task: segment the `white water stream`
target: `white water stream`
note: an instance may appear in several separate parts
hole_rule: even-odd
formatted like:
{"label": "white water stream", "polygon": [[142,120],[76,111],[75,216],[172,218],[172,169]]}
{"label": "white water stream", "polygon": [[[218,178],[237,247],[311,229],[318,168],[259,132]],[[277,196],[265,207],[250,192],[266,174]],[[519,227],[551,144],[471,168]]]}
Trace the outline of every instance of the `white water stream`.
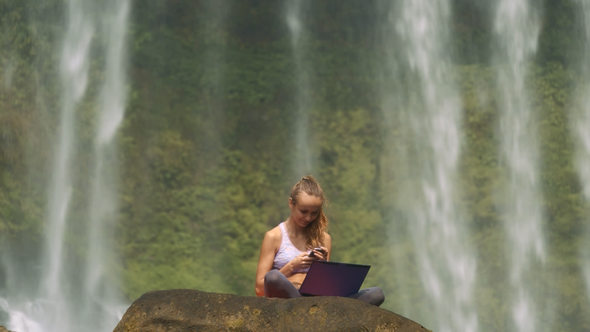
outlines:
{"label": "white water stream", "polygon": [[194,19],[199,22],[198,29],[203,33],[205,41],[203,44],[205,45],[201,51],[204,55],[204,74],[206,83],[200,90],[199,98],[201,102],[206,108],[207,126],[199,131],[199,141],[206,142],[207,149],[210,153],[209,160],[218,162],[222,148],[222,128],[225,118],[226,99],[224,97],[227,92],[225,89],[226,85],[225,79],[226,61],[227,63],[225,48],[227,41],[224,33],[227,29],[228,17],[231,7],[231,2],[228,0],[219,0],[217,1],[205,1],[203,4],[203,11],[199,16]]}
{"label": "white water stream", "polygon": [[[65,25],[59,67],[61,101],[60,118],[49,187],[45,227],[45,249],[41,256],[42,267],[37,295],[30,299],[16,298],[1,299],[0,306],[9,316],[7,328],[20,332],[73,331],[108,331],[113,329],[127,306],[120,301],[116,281],[116,274],[106,266],[114,263],[112,238],[112,228],[116,219],[116,150],[115,137],[123,118],[126,102],[126,39],[130,2],[126,0],[109,0],[96,7],[92,1],[70,0],[66,6]],[[88,202],[87,219],[74,218],[71,214],[71,206],[75,195],[85,190],[76,187],[75,175],[79,136],[78,116],[89,87],[94,84],[100,86],[93,153],[91,183]],[[104,53],[104,82],[90,82],[90,73],[93,63],[97,61],[93,54],[94,48]],[[72,247],[72,236],[86,239],[81,259],[77,256]],[[84,229],[86,234],[74,234],[71,229]],[[84,265],[74,263],[81,260]]]}
{"label": "white water stream", "polygon": [[104,80],[98,102],[99,108],[97,131],[94,144],[94,168],[91,183],[90,202],[88,212],[87,241],[88,249],[82,293],[84,298],[81,308],[81,323],[95,327],[96,331],[106,331],[112,328],[124,311],[123,303],[119,296],[115,278],[110,278],[112,271],[107,264],[117,261],[112,250],[115,246],[113,229],[118,216],[117,193],[117,148],[115,140],[117,131],[122,122],[127,101],[126,58],[126,34],[130,5],[128,0],[111,0],[105,11],[102,21],[106,59]]}
{"label": "white water stream", "polygon": [[295,87],[295,120],[294,127],[295,135],[294,142],[296,155],[293,172],[297,177],[303,174],[312,173],[314,166],[313,164],[309,128],[309,113],[312,103],[310,92],[312,88],[310,80],[310,70],[308,61],[306,61],[306,57],[309,45],[306,42],[306,27],[303,21],[304,17],[309,1],[303,0],[286,1],[285,14],[285,19],[290,33],[292,50]]}
{"label": "white water stream", "polygon": [[546,258],[543,230],[543,215],[541,203],[537,135],[535,124],[535,115],[531,106],[527,81],[528,67],[536,52],[540,26],[540,21],[535,7],[527,0],[501,0],[497,5],[494,22],[494,34],[498,50],[494,56],[498,80],[500,126],[499,131],[501,156],[507,177],[506,188],[499,195],[503,198],[499,205],[503,207],[503,216],[507,238],[506,253],[510,261],[509,274],[510,286],[508,290],[511,303],[513,324],[516,331],[537,331],[540,327],[538,323],[540,309],[537,305],[539,299],[535,297],[530,281],[540,274],[536,262],[544,262]]}
{"label": "white water stream", "polygon": [[[427,297],[428,308],[424,308],[429,321],[424,323],[438,331],[478,331],[478,315],[474,303],[473,292],[476,280],[476,262],[474,249],[469,245],[467,220],[456,203],[458,199],[457,176],[462,137],[462,109],[454,75],[448,46],[451,15],[450,1],[406,0],[389,9],[389,24],[394,25],[390,31],[395,32],[399,41],[387,46],[395,48],[385,53],[401,56],[400,60],[389,58],[390,62],[400,61],[400,68],[407,68],[408,72],[404,75],[394,74],[386,80],[399,80],[401,76],[405,80],[394,84],[403,91],[388,91],[399,96],[391,98],[386,91],[384,98],[390,100],[384,104],[385,118],[405,124],[400,130],[402,134],[392,144],[408,144],[392,167],[394,172],[400,172],[396,198],[407,225],[393,224],[392,233],[407,229],[414,244],[414,254],[422,286]],[[389,63],[388,68],[396,68],[396,63]]]}
{"label": "white water stream", "polygon": [[76,136],[75,116],[77,108],[87,90],[90,62],[89,55],[96,27],[93,16],[89,12],[84,3],[77,1],[68,2],[67,27],[63,42],[60,66],[60,74],[62,99],[61,118],[53,168],[51,182],[48,195],[48,206],[46,224],[46,245],[43,274],[41,281],[40,297],[45,305],[41,311],[43,317],[30,317],[45,327],[51,330],[67,331],[70,327],[73,316],[74,303],[71,302],[76,295],[67,286],[67,270],[73,268],[65,265],[71,260],[68,255],[65,239],[68,222],[69,207],[74,189],[71,176],[73,155],[75,150]]}

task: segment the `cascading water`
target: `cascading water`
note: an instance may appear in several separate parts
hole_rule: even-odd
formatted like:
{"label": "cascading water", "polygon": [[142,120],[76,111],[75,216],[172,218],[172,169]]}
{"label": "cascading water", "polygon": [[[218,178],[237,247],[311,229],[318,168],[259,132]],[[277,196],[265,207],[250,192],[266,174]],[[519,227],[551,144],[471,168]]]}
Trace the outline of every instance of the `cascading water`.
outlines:
{"label": "cascading water", "polygon": [[[116,180],[114,170],[116,152],[114,138],[123,118],[126,100],[125,59],[125,38],[130,7],[129,1],[109,1],[96,8],[91,1],[67,1],[66,26],[60,57],[59,70],[61,105],[61,111],[49,189],[45,225],[45,250],[41,253],[42,269],[38,277],[39,289],[31,298],[23,300],[22,296],[0,300],[0,306],[9,316],[7,328],[21,332],[68,331],[110,331],[121,317],[124,306],[118,296],[115,273],[108,270],[105,264],[114,263],[111,228],[116,217]],[[78,115],[91,85],[96,84],[90,76],[94,49],[105,50],[104,79],[99,97],[96,134],[94,142],[93,174],[89,176],[91,184],[88,201],[87,223],[79,223],[85,219],[72,217],[74,195],[87,192],[77,186],[74,174],[77,168],[79,132]],[[71,237],[85,238],[86,248],[72,248]],[[104,45],[96,46],[98,38],[103,38]],[[79,234],[75,230],[85,230],[86,234]]]}
{"label": "cascading water", "polygon": [[65,240],[70,202],[73,190],[73,185],[71,175],[73,154],[75,149],[75,111],[87,90],[89,71],[89,55],[92,41],[95,31],[95,24],[83,2],[69,1],[67,14],[68,24],[63,43],[60,66],[60,74],[62,97],[61,119],[51,183],[49,193],[46,227],[46,247],[42,280],[40,293],[42,300],[47,302],[47,306],[44,310],[44,316],[39,319],[41,325],[50,329],[66,331],[72,319],[72,301],[75,294],[71,294],[71,290],[66,287],[67,276],[65,272],[72,267],[65,266],[69,260]]}
{"label": "cascading water", "polygon": [[198,138],[206,143],[211,154],[210,159],[215,161],[220,157],[219,153],[222,149],[221,127],[224,120],[224,100],[223,96],[225,92],[224,74],[225,52],[225,40],[220,32],[226,30],[227,17],[231,7],[229,2],[225,0],[207,1],[203,2],[204,10],[198,20],[200,24],[198,28],[203,31],[206,36],[212,36],[205,39],[208,41],[203,49],[205,66],[204,67],[204,77],[206,77],[206,84],[203,88],[201,98],[207,110],[206,114],[210,123],[209,129],[200,134],[206,136]]}
{"label": "cascading water", "polygon": [[106,263],[114,260],[113,254],[109,249],[114,247],[112,229],[117,218],[116,181],[113,165],[117,165],[115,135],[123,119],[127,96],[126,79],[126,34],[130,5],[129,0],[112,0],[106,9],[103,19],[106,52],[105,79],[100,93],[98,122],[94,145],[94,173],[91,186],[87,233],[88,249],[83,289],[84,299],[81,307],[83,311],[81,321],[88,326],[93,326],[98,331],[106,331],[113,327],[113,322],[116,317],[121,316],[124,309],[116,309],[122,302],[118,296],[117,287],[110,278]]}
{"label": "cascading water", "polygon": [[[590,97],[589,93],[590,89],[590,64],[588,60],[584,61],[590,50],[590,4],[588,1],[578,0],[583,15],[584,31],[585,40],[581,72],[583,76],[580,90],[577,97],[579,111],[574,113],[570,119],[574,140],[578,142],[576,152],[576,166],[582,183],[583,191],[586,201],[590,201],[590,162]],[[588,225],[586,229],[586,241],[581,247],[580,261],[584,262],[582,267],[588,296],[590,300],[590,228]]]}
{"label": "cascading water", "polygon": [[398,87],[405,87],[402,92],[389,91],[406,95],[392,99],[397,102],[385,106],[394,109],[384,109],[386,119],[392,117],[389,112],[399,112],[397,122],[405,124],[398,142],[407,142],[408,146],[402,147],[403,165],[393,165],[396,172],[405,172],[398,177],[404,179],[417,179],[416,182],[401,180],[398,186],[398,204],[408,225],[393,225],[392,234],[407,228],[413,240],[417,266],[424,291],[432,304],[428,312],[429,326],[438,331],[478,331],[478,319],[473,298],[473,291],[476,279],[476,266],[473,248],[469,246],[467,239],[468,234],[467,221],[456,202],[458,196],[457,179],[458,163],[461,151],[461,104],[452,71],[450,55],[446,46],[449,38],[450,6],[449,1],[427,1],[409,0],[400,2],[400,7],[391,9],[388,20],[399,36],[402,45],[388,46],[402,49],[402,68],[408,68],[408,72],[397,76],[406,78]]}
{"label": "cascading water", "polygon": [[291,43],[294,65],[295,87],[295,109],[295,141],[296,157],[294,168],[294,172],[299,175],[311,172],[313,169],[313,165],[310,148],[311,146],[309,139],[309,109],[312,105],[310,93],[310,88],[309,69],[304,59],[306,50],[305,37],[305,32],[302,21],[302,15],[308,2],[304,0],[286,1],[286,22],[290,32],[291,38]]}
{"label": "cascading water", "polygon": [[540,25],[537,13],[528,0],[503,0],[498,2],[495,14],[494,27],[494,34],[499,51],[494,55],[498,79],[500,126],[499,132],[501,153],[507,176],[506,190],[502,195],[503,217],[508,241],[506,254],[510,257],[509,279],[511,284],[509,291],[512,307],[512,317],[515,331],[535,331],[539,328],[537,300],[530,286],[530,280],[534,280],[540,271],[535,270],[535,262],[543,262],[546,256],[542,222],[543,216],[541,205],[537,137],[534,122],[534,114],[531,107],[527,90],[527,67],[536,51]]}

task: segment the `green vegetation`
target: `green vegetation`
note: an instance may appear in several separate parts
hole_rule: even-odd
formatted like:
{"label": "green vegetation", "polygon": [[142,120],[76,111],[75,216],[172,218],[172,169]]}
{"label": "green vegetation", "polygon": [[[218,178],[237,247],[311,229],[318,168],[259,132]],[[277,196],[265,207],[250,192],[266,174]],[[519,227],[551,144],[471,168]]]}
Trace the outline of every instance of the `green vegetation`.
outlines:
{"label": "green vegetation", "polygon": [[[215,9],[205,1],[172,1],[135,4],[129,39],[129,100],[124,124],[119,133],[119,197],[120,213],[115,234],[121,261],[122,292],[130,301],[148,290],[180,287],[253,296],[258,251],[264,232],[288,217],[287,198],[291,186],[302,174],[294,173],[296,97],[291,45],[280,2],[241,0]],[[400,141],[389,141],[399,133],[382,126],[384,114],[377,77],[382,74],[383,51],[376,39],[375,23],[384,18],[382,11],[364,1],[351,1],[344,7],[337,1],[319,1],[306,11],[305,20],[315,33],[307,35],[305,59],[314,67],[310,75],[311,89],[310,129],[317,176],[327,193],[334,260],[373,264],[366,285],[380,285],[388,296],[384,307],[400,313],[419,312],[424,296],[413,255],[413,245],[395,206],[396,170],[391,168]],[[56,1],[43,2],[0,0],[0,207],[0,250],[30,264],[14,272],[33,280],[42,240],[47,189],[59,114],[58,58],[62,30],[63,6]],[[579,22],[569,17],[576,9],[574,1],[546,2],[546,17],[537,58],[529,79],[541,146],[543,202],[549,256],[544,267],[548,274],[537,280],[549,301],[542,318],[557,331],[590,330],[590,302],[585,294],[578,255],[584,243],[590,210],[584,199],[573,162],[574,143],[568,127],[577,77]],[[475,295],[482,330],[505,331],[509,315],[505,289],[508,282],[504,226],[499,215],[495,194],[503,186],[498,151],[496,96],[493,70],[489,65],[489,6],[466,0],[454,1],[453,52],[463,105],[464,142],[461,163],[461,204],[469,218],[471,246],[478,250],[478,282]],[[74,175],[76,198],[72,205],[72,220],[84,219],[95,107],[91,101],[103,73],[93,64],[91,88],[78,116],[76,165]],[[83,256],[75,226],[66,238],[75,255]],[[0,272],[0,291],[10,272]],[[225,13],[225,19],[217,21],[212,13]]]}

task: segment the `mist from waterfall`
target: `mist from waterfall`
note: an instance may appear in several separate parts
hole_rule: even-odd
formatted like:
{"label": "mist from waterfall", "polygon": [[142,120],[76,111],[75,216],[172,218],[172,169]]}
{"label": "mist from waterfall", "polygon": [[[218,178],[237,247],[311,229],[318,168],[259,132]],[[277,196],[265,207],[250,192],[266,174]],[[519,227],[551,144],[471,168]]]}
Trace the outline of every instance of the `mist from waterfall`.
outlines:
{"label": "mist from waterfall", "polygon": [[[581,8],[585,40],[582,55],[581,72],[583,76],[577,96],[577,111],[572,112],[570,120],[570,125],[574,141],[577,142],[576,151],[576,164],[586,201],[590,203],[590,100],[590,59],[587,54],[590,54],[590,2],[581,0],[577,0]],[[582,262],[582,272],[584,276],[589,301],[590,299],[590,227],[587,222],[585,230],[586,241],[581,245],[580,260]]]}
{"label": "mist from waterfall", "polygon": [[537,8],[527,0],[502,0],[497,5],[494,22],[494,34],[498,50],[495,55],[495,65],[497,69],[497,83],[500,103],[499,107],[500,121],[499,133],[501,156],[507,178],[505,191],[499,194],[502,199],[499,205],[503,207],[503,216],[507,238],[506,255],[510,258],[509,279],[511,284],[508,290],[512,308],[512,318],[516,331],[535,331],[539,329],[540,298],[536,297],[530,281],[539,278],[541,271],[535,262],[543,263],[546,258],[543,228],[543,216],[540,193],[539,162],[537,139],[538,135],[535,126],[535,116],[531,105],[527,83],[528,67],[536,52],[540,26]]}
{"label": "mist from waterfall", "polygon": [[310,70],[308,61],[306,61],[306,57],[309,46],[306,42],[306,29],[304,21],[304,16],[310,1],[302,0],[293,0],[285,2],[285,18],[290,34],[293,62],[293,70],[295,93],[294,99],[295,115],[294,129],[295,133],[294,143],[296,152],[293,171],[297,176],[309,173],[314,169],[312,157],[309,128],[309,111],[312,104],[310,93],[312,88],[310,80]]}
{"label": "mist from waterfall", "polygon": [[[65,6],[65,27],[59,57],[60,111],[47,196],[47,206],[45,214],[45,248],[40,254],[41,270],[36,279],[40,286],[25,298],[21,294],[0,301],[0,306],[9,316],[7,328],[21,332],[69,331],[105,331],[112,330],[122,315],[125,306],[120,298],[116,270],[111,267],[116,264],[113,228],[117,219],[117,167],[115,137],[123,119],[127,99],[126,60],[126,36],[131,2],[115,0],[106,2],[97,7],[90,1],[79,1],[71,0]],[[79,187],[80,166],[76,164],[84,157],[80,155],[80,133],[83,129],[80,120],[82,112],[87,109],[90,87],[99,85],[99,91],[96,101],[94,138],[90,161],[92,169],[88,175],[89,190]],[[80,202],[80,195],[86,195],[86,217],[72,214],[74,202]],[[98,83],[90,79],[94,66],[104,58],[103,81]],[[99,57],[93,53],[99,49]],[[83,242],[83,248],[76,245]]]}
{"label": "mist from waterfall", "polygon": [[[427,316],[427,325],[437,331],[478,331],[478,315],[474,303],[473,292],[476,280],[475,250],[469,246],[467,220],[457,203],[458,193],[457,179],[462,137],[462,109],[448,47],[451,12],[449,0],[436,2],[417,0],[401,1],[398,7],[394,6],[388,9],[389,32],[398,36],[385,34],[389,57],[386,61],[389,77],[385,77],[385,81],[406,79],[392,84],[399,90],[383,91],[383,110],[387,122],[405,124],[398,129],[402,134],[398,137],[389,139],[391,144],[400,144],[397,154],[400,160],[393,162],[391,172],[398,172],[396,190],[396,204],[406,224],[392,223],[391,233],[395,234],[405,229],[413,240],[417,267],[423,290],[430,304],[423,314]],[[394,59],[395,49],[400,51],[402,59]],[[386,131],[395,132],[392,124]]]}

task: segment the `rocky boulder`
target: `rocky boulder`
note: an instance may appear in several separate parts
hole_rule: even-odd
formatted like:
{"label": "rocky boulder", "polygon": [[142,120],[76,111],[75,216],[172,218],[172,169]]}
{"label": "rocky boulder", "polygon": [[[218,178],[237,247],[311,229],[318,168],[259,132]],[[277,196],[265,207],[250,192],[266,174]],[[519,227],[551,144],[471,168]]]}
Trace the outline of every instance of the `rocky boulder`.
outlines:
{"label": "rocky boulder", "polygon": [[193,290],[167,290],[149,292],[141,296],[130,306],[113,332],[150,331],[323,331],[383,331],[410,332],[429,331],[420,325],[395,313],[353,299],[338,297],[305,297],[293,299],[272,299],[260,297],[248,297],[225,294],[210,293]]}

